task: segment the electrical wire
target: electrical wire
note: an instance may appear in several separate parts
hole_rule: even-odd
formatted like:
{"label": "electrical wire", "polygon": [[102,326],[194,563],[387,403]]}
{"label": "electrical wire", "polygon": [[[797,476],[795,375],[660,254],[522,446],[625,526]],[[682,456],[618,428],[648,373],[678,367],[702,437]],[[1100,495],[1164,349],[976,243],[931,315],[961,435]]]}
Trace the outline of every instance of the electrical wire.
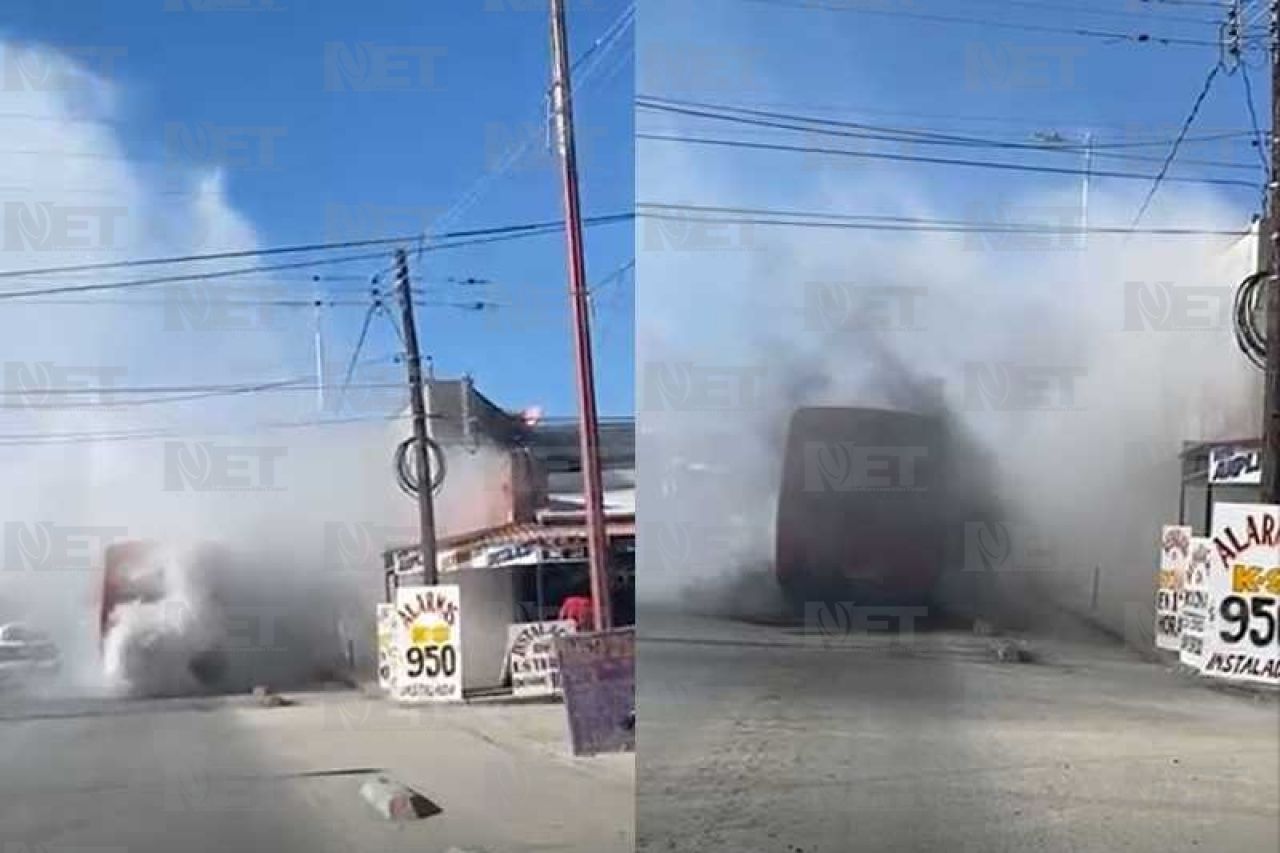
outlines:
{"label": "electrical wire", "polygon": [[[1090,145],[1035,143],[988,139],[933,132],[862,125],[850,122],[833,122],[808,118],[803,116],[789,116],[794,121],[834,124],[863,129],[859,130],[844,130],[808,127],[803,124],[763,119],[691,109],[651,102],[646,99],[637,99],[638,108],[665,111],[678,114],[755,126],[855,139],[898,142],[916,145],[936,145],[966,147],[985,147],[1047,153],[1074,155],[1089,150],[1095,157],[1142,162],[1163,162],[1163,158],[1129,154],[1109,153],[1107,149],[1114,148],[1148,147],[1168,143],[1155,142],[1101,143]],[[1184,164],[1253,171],[1254,167],[1247,164],[1219,161],[1183,159]],[[749,113],[764,113],[756,110],[742,110]],[[786,117],[784,113],[771,115]]]}
{"label": "electrical wire", "polygon": [[[1142,141],[1077,143],[1066,142],[1052,145],[1019,141],[998,140],[930,129],[897,127],[844,120],[739,105],[642,95],[635,98],[637,107],[693,116],[732,120],[728,114],[775,119],[886,134],[895,140],[928,139],[980,146],[995,146],[1035,149],[1048,148],[1078,152],[1169,145],[1173,139],[1154,139]],[[1252,136],[1252,130],[1239,130],[1183,137],[1183,143],[1218,141]],[[988,117],[939,116],[954,121],[1005,121]],[[928,114],[881,111],[865,111],[927,118]],[[1059,123],[1055,121],[1042,122],[1026,122],[1032,126]]]}
{"label": "electrical wire", "polygon": [[[96,291],[111,291],[184,282],[220,279],[252,274],[366,260],[386,257],[386,252],[367,253],[273,265],[262,265],[226,270],[172,275],[105,283],[66,285],[10,291],[0,291],[0,301],[26,297]],[[490,235],[431,245],[426,251],[440,251],[468,246],[474,246],[558,232],[563,226],[561,222],[552,222],[485,230],[473,233]],[[633,212],[584,218],[583,227],[589,227],[634,220]],[[55,267],[33,273],[57,272]],[[22,275],[24,271],[14,271],[12,275]]]}
{"label": "electrical wire", "polygon": [[347,367],[344,380],[338,395],[337,410],[342,411],[346,390],[350,386],[357,364],[358,359],[367,337],[372,318],[382,304],[382,300],[375,296],[371,301],[364,316],[361,330]]}
{"label": "electrical wire", "polygon": [[636,133],[637,138],[651,140],[768,151],[815,154],[855,158],[956,166],[1034,173],[1100,177],[1119,179],[1150,181],[1155,178],[1170,182],[1233,186],[1256,190],[1256,183],[1226,178],[1204,177],[1176,177],[1110,170],[1088,170],[997,161],[972,160],[879,152],[856,151],[818,146],[805,146],[666,134]]}
{"label": "electrical wire", "polygon": [[874,214],[853,214],[833,212],[734,206],[711,206],[646,202],[638,202],[637,213],[644,218],[689,222],[693,221],[723,224],[754,224],[880,231],[937,231],[957,233],[1035,233],[1064,235],[1083,234],[1147,234],[1155,236],[1226,236],[1238,238],[1249,233],[1247,229],[1230,230],[1193,227],[1165,227],[1134,230],[1120,226],[1081,226],[1064,224],[1015,222],[999,222],[957,219],[940,219]]}
{"label": "electrical wire", "polygon": [[1221,68],[1221,64],[1214,64],[1210,69],[1188,115],[1185,120],[1166,157],[1131,224],[1131,228],[1136,228],[1144,216],[1162,183],[1167,180],[1167,173],[1177,154],[1182,139],[1190,129]]}
{"label": "electrical wire", "polygon": [[[155,258],[148,258],[88,264],[67,265],[0,271],[0,279],[39,276],[75,272],[89,272],[221,260],[227,260],[367,247],[404,244],[416,239],[418,235],[401,235],[392,237],[379,237],[362,240],[304,244]],[[457,231],[436,235],[440,241],[509,234],[560,226],[560,221],[551,221]]]}
{"label": "electrical wire", "polygon": [[1270,163],[1268,157],[1268,151],[1265,137],[1261,131],[1254,103],[1252,88],[1247,65],[1241,63],[1239,67],[1241,74],[1252,131],[1255,137],[1254,146],[1257,150],[1264,174],[1268,183],[1270,182]]}
{"label": "electrical wire", "polygon": [[1152,34],[1145,32],[1130,32],[1012,22],[997,19],[918,12],[896,9],[873,9],[823,3],[819,0],[799,0],[792,2],[785,0],[744,0],[755,4],[800,10],[817,11],[846,12],[870,16],[891,17],[937,23],[973,25],[991,29],[1002,29],[1027,32],[1061,34],[1100,39],[1113,42],[1126,42],[1138,44],[1154,43],[1166,46],[1218,46],[1217,40],[1196,39]]}
{"label": "electrical wire", "polygon": [[323,427],[376,422],[392,422],[406,419],[407,415],[358,416],[312,420],[257,423],[239,428],[228,428],[220,430],[176,430],[159,428],[134,430],[61,432],[49,433],[0,433],[0,447],[23,447],[70,444],[107,443],[126,441],[146,441],[227,435],[241,435],[252,432]]}

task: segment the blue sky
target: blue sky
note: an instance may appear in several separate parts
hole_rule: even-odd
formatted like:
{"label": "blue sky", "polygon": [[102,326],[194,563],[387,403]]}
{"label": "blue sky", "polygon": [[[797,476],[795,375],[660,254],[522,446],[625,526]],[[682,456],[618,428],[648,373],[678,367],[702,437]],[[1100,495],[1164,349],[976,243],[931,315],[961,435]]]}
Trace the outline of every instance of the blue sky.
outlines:
{"label": "blue sky", "polygon": [[[10,0],[0,14],[0,33],[19,41],[40,42],[81,55],[118,86],[117,131],[125,149],[157,186],[164,186],[165,164],[175,160],[222,167],[230,203],[251,224],[263,246],[414,232],[450,208],[488,174],[483,195],[449,222],[455,230],[556,219],[561,215],[559,179],[541,129],[549,70],[546,4],[514,0],[307,2],[303,0],[147,0],[129,3]],[[508,306],[488,315],[440,307],[419,312],[420,338],[442,376],[472,371],[481,390],[508,408],[539,403],[551,414],[575,413],[562,235],[548,236],[426,256],[425,279],[442,300],[486,299]],[[630,211],[633,202],[632,129],[633,52],[629,30],[583,81],[577,102],[584,211],[589,215]],[[624,275],[599,294],[596,321],[597,391],[602,414],[627,414],[633,409],[632,279]],[[587,232],[588,278],[598,281],[632,259],[633,231],[626,223]],[[627,4],[621,0],[569,3],[571,52],[578,57],[621,16]],[[343,363],[351,351],[363,311],[334,308],[325,320],[330,362]],[[370,57],[390,84],[354,92],[350,68],[336,62]],[[392,329],[378,322],[364,353],[381,354],[394,350]],[[305,369],[312,359],[307,340],[300,340],[279,373]],[[527,138],[534,140],[525,157],[498,176],[503,153]],[[385,265],[369,263],[344,269],[342,274],[365,276]],[[449,284],[448,278],[492,280],[487,289]],[[394,371],[360,377],[375,382]]]}
{"label": "blue sky", "polygon": [[[1203,40],[1216,39],[1215,11],[1205,5],[1049,0],[1005,4],[994,0],[704,0],[694,14],[679,0],[650,0],[642,7],[637,92],[687,99],[751,105],[873,123],[1028,140],[1035,131],[1056,131],[1072,138],[1091,131],[1099,142],[1173,137],[1219,53],[1213,46],[1164,46],[919,19],[907,15],[963,17],[1038,27],[1057,27]],[[845,162],[842,174],[908,172],[929,182],[939,198],[951,198],[956,214],[971,214],[975,197],[991,198],[1036,187],[1071,187],[1078,179],[950,168]],[[735,202],[768,202],[815,180],[815,170],[796,155],[716,151],[703,160],[733,160],[735,168],[755,169],[773,179],[740,186]],[[1195,131],[1249,128],[1242,81],[1239,73],[1219,76],[1197,120]],[[1181,155],[1257,165],[1257,152],[1241,141],[1186,145]],[[1259,117],[1266,122],[1266,57],[1254,53],[1250,69]],[[685,120],[678,126],[736,138],[763,135],[746,128]],[[1256,207],[1257,191],[1227,188],[1224,198],[1247,212]],[[1094,167],[1154,172],[1159,164],[1097,160]],[[1219,170],[1211,173],[1258,181],[1259,170]],[[647,157],[660,158],[671,143],[641,143]],[[1063,155],[1040,161],[1079,169],[1081,160]],[[963,156],[963,151],[914,148],[914,153]],[[1173,175],[1209,174],[1205,169],[1178,165]],[[650,116],[642,117],[641,129],[672,126]],[[1152,146],[1129,152],[1161,157],[1166,149]],[[1124,181],[1119,188],[1145,192],[1144,183]],[[815,6],[854,6],[858,11],[826,11]],[[978,152],[990,159],[1012,159],[988,152]],[[648,199],[643,173],[639,196]]]}

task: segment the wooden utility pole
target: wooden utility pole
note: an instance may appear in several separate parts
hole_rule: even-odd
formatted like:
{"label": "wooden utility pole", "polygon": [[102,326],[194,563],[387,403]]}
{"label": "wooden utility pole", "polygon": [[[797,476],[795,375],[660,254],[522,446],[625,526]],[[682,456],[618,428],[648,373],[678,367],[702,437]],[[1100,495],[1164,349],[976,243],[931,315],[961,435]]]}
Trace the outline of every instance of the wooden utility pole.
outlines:
{"label": "wooden utility pole", "polygon": [[602,480],[598,448],[598,431],[588,307],[588,301],[573,121],[570,70],[563,0],[550,0],[552,67],[552,108],[561,163],[574,343],[580,423],[579,432],[588,556],[595,630],[606,630],[612,625],[607,540],[603,507]]}
{"label": "wooden utility pole", "polygon": [[423,584],[434,585],[437,581],[436,537],[432,488],[433,477],[430,467],[421,363],[412,303],[412,292],[407,255],[404,249],[398,249],[395,254],[397,289],[401,309],[410,391],[414,442],[413,451],[417,474],[416,494],[418,502]]}
{"label": "wooden utility pole", "polygon": [[1280,12],[1280,0],[1271,0],[1269,52],[1271,64],[1271,129],[1270,174],[1266,215],[1263,226],[1267,231],[1271,246],[1269,287],[1266,296],[1266,360],[1263,438],[1263,473],[1261,499],[1264,503],[1280,504],[1280,285],[1277,274],[1280,270],[1280,151],[1276,141],[1277,131],[1280,127]]}

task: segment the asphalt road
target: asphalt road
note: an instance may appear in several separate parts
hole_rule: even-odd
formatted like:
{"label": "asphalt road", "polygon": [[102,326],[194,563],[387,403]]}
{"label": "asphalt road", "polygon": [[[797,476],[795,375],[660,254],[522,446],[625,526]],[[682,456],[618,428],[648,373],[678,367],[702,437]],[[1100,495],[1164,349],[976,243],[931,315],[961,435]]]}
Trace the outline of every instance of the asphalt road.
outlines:
{"label": "asphalt road", "polygon": [[921,634],[909,640],[881,635],[811,636],[801,630],[641,611],[639,652],[637,850],[790,853],[916,851],[1037,853],[1221,851],[1271,853],[1280,848],[1280,708],[1275,701],[1214,690],[1085,633],[1066,640],[1031,639],[1040,662],[1007,663],[996,660],[991,639],[960,631]]}
{"label": "asphalt road", "polygon": [[[556,850],[609,853],[633,850],[634,755],[575,760],[568,754],[562,705],[476,705],[404,710],[354,691],[294,695],[296,706],[265,709],[245,697],[135,701],[0,698],[0,853],[225,853],[231,851],[345,853]],[[375,772],[387,773],[424,794],[444,811],[424,820],[398,824],[380,819],[359,795],[360,786]],[[588,799],[594,804],[589,814],[580,814]]]}

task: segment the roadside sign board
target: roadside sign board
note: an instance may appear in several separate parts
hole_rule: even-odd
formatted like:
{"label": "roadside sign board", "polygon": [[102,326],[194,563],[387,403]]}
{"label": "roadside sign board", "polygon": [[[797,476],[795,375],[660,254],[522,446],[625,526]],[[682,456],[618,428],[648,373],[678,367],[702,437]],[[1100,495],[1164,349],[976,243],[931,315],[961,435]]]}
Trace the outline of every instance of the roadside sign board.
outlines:
{"label": "roadside sign board", "polygon": [[394,641],[395,658],[393,695],[397,700],[407,703],[451,702],[462,700],[462,661],[460,611],[460,588],[456,585],[401,587],[397,589],[395,606],[396,626]]}
{"label": "roadside sign board", "polygon": [[1206,632],[1204,673],[1212,677],[1280,686],[1280,506],[1264,504],[1216,504],[1213,512],[1211,561],[1208,582],[1209,611]]}
{"label": "roadside sign board", "polygon": [[395,646],[396,624],[396,610],[394,604],[380,603],[376,605],[377,658],[378,682],[381,689],[388,691],[393,689],[396,660]]}
{"label": "roadside sign board", "polygon": [[561,678],[574,755],[582,755],[635,750],[635,633],[633,628],[556,637],[556,645],[560,660]]}
{"label": "roadside sign board", "polygon": [[1210,449],[1209,484],[1214,485],[1226,484],[1231,485],[1259,485],[1261,481],[1261,460],[1260,451],[1255,448],[1228,446],[1219,446]]}
{"label": "roadside sign board", "polygon": [[1180,663],[1199,671],[1204,666],[1204,644],[1209,608],[1208,578],[1212,561],[1212,540],[1207,537],[1192,537],[1188,565],[1178,612],[1180,627]]}
{"label": "roadside sign board", "polygon": [[1178,652],[1181,647],[1178,618],[1178,605],[1190,555],[1190,546],[1193,530],[1189,526],[1167,525],[1162,528],[1157,589],[1155,642],[1158,648]]}
{"label": "roadside sign board", "polygon": [[577,632],[575,623],[569,620],[511,624],[508,628],[507,658],[513,695],[519,697],[553,696],[561,694],[560,664],[555,645],[556,638]]}

